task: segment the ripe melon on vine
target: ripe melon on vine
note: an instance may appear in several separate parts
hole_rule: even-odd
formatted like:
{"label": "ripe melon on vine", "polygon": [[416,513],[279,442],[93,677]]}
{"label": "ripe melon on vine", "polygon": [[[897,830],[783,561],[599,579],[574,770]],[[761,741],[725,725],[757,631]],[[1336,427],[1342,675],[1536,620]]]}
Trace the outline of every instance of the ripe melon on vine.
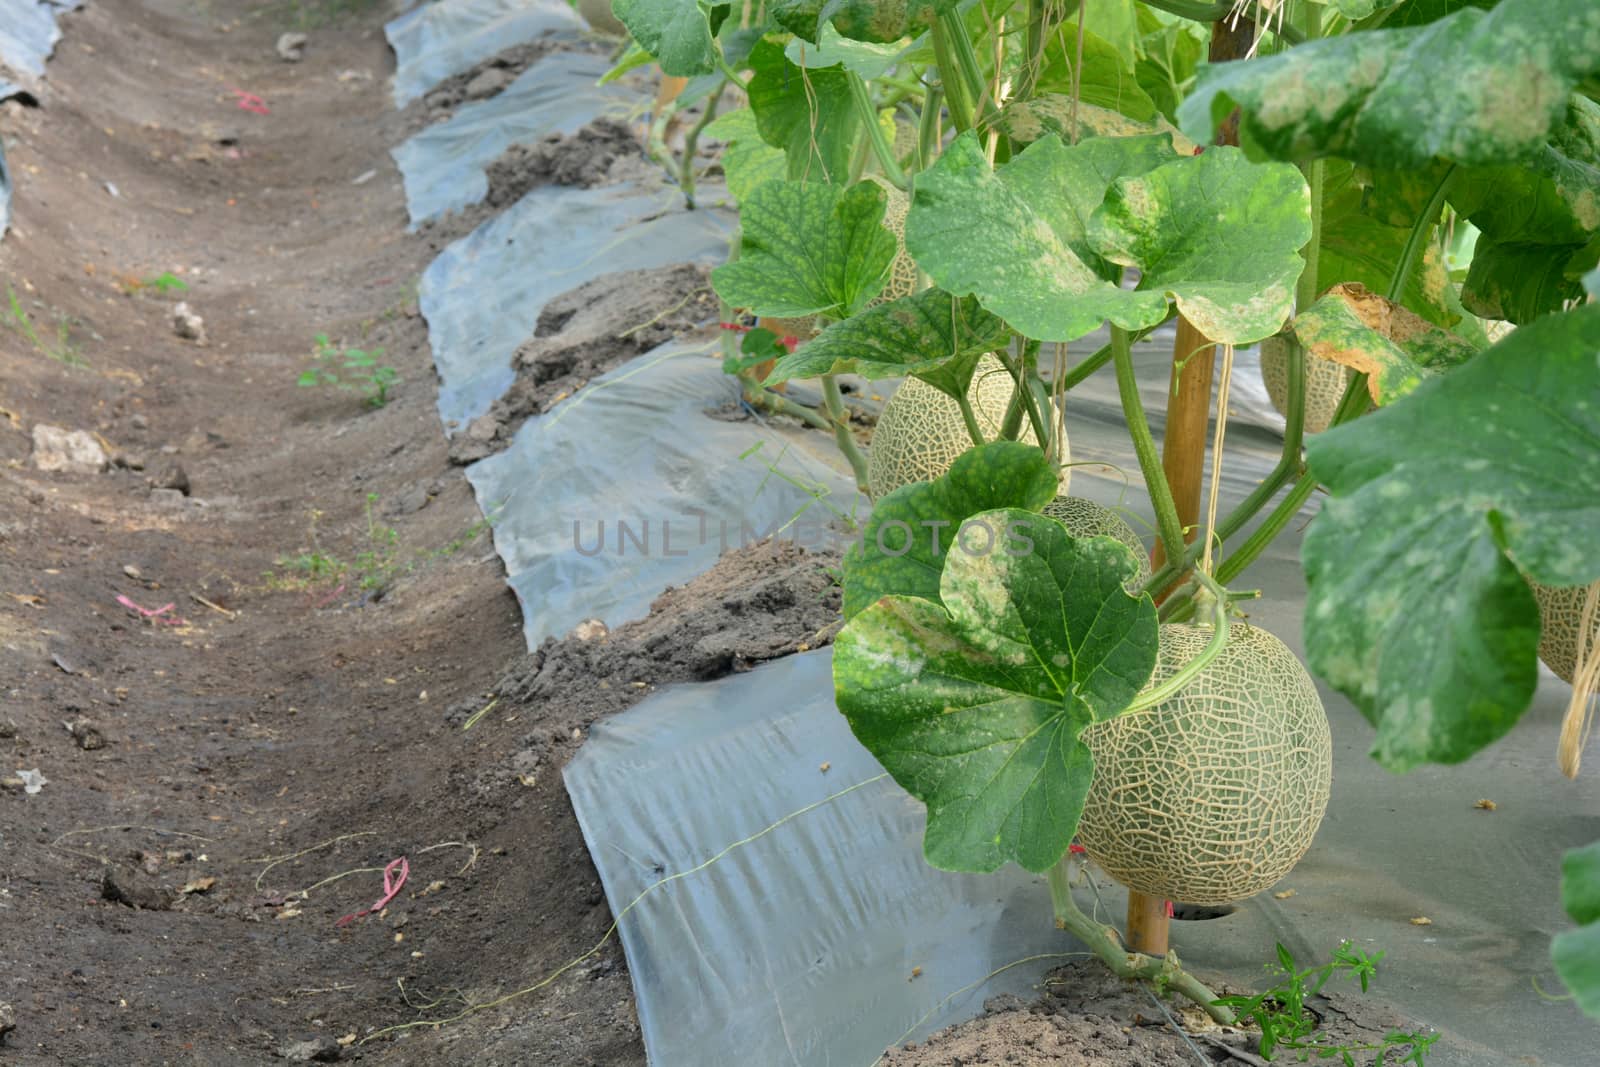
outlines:
{"label": "ripe melon on vine", "polygon": [[[1078,833],[1079,842],[1103,869],[1128,888],[1162,899],[1214,905],[1247,898],[1281,880],[1306,852],[1327,808],[1332,774],[1332,747],[1328,720],[1312,681],[1301,661],[1275,635],[1239,622],[1230,626],[1226,646],[1182,691],[1154,708],[1126,713],[1088,727],[1082,735],[1096,762]],[[1159,684],[1200,653],[1214,634],[1210,628],[1171,624],[1161,627],[1159,659],[1150,684]]]}
{"label": "ripe melon on vine", "polygon": [[[956,400],[916,378],[907,378],[887,401],[879,417],[868,452],[868,491],[875,500],[906,484],[934,480],[947,472],[958,456],[975,446]],[[985,355],[978,363],[967,393],[985,442],[997,440],[1016,385],[1002,363],[992,355]],[[1026,420],[1019,441],[1036,444],[1037,440]],[[1071,469],[1062,466],[1061,492],[1065,494]],[[1062,464],[1067,460],[1067,442],[1062,438]]]}
{"label": "ripe melon on vine", "polygon": [[1135,577],[1129,581],[1129,587],[1137,587],[1152,575],[1148,550],[1134,529],[1115,511],[1085,498],[1059,495],[1042,509],[1042,513],[1057,520],[1075,537],[1108,536],[1124,544],[1133,552],[1139,568]]}
{"label": "ripe melon on vine", "polygon": [[[1320,433],[1330,426],[1346,388],[1355,374],[1351,369],[1330,360],[1309,356],[1305,359],[1306,393],[1303,425],[1305,433]],[[1288,376],[1288,342],[1280,336],[1272,336],[1261,342],[1260,361],[1263,380],[1272,403],[1279,413],[1287,416],[1289,391]]]}
{"label": "ripe melon on vine", "polygon": [[[1577,672],[1580,636],[1582,631],[1582,614],[1590,586],[1552,587],[1529,581],[1541,614],[1541,637],[1538,654],[1547,667],[1568,684],[1572,684]],[[1590,657],[1594,655],[1594,648],[1600,641],[1600,619],[1596,620],[1585,647]]]}
{"label": "ripe melon on vine", "polygon": [[884,181],[874,179],[886,192],[886,204],[882,225],[896,237],[897,252],[892,262],[888,279],[879,295],[867,305],[874,306],[912,295],[918,291],[919,274],[917,265],[905,247],[905,232],[910,203],[908,194]]}

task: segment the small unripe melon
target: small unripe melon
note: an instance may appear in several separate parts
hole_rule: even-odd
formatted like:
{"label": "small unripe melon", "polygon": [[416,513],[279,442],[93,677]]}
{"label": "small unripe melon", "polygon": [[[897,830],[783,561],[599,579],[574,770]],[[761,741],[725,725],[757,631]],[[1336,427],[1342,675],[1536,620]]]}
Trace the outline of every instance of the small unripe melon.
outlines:
{"label": "small unripe melon", "polygon": [[[1332,775],[1331,736],[1327,717],[1309,674],[1296,656],[1276,637],[1257,627],[1233,623],[1224,649],[1185,689],[1155,708],[1128,713],[1088,727],[1082,735],[1095,760],[1094,775],[1078,832],[1079,841],[1099,865],[1126,887],[1158,898],[1198,904],[1221,904],[1249,897],[1279,881],[1307,851],[1326,810]],[[1204,627],[1165,625],[1160,630],[1160,654],[1150,685],[1160,684],[1201,652],[1214,632]]]}
{"label": "small unripe melon", "polygon": [[[1541,613],[1541,636],[1538,654],[1549,669],[1569,684],[1573,682],[1576,673],[1583,608],[1590,586],[1552,587],[1529,581]],[[1587,645],[1591,657],[1600,639],[1600,617],[1598,615]]]}
{"label": "small unripe melon", "polygon": [[1139,571],[1130,584],[1137,586],[1150,577],[1151,571],[1148,550],[1136,532],[1117,512],[1084,498],[1059,495],[1042,509],[1043,514],[1056,519],[1075,537],[1108,536],[1129,547],[1138,562]]}
{"label": "small unripe melon", "polygon": [[[868,455],[868,489],[874,501],[903,485],[936,479],[948,471],[956,458],[975,445],[955,400],[917,378],[906,378],[886,403],[878,419]],[[967,394],[985,441],[997,439],[1016,385],[999,359],[987,354],[978,363]],[[1018,440],[1036,445],[1037,440],[1026,420]],[[1069,481],[1070,468],[1063,466],[1059,491],[1064,494]],[[1068,457],[1065,437],[1062,443],[1063,465]]]}
{"label": "small unripe melon", "polygon": [[[1321,433],[1331,424],[1345,390],[1355,374],[1351,369],[1328,360],[1308,355],[1306,359],[1306,395],[1303,427],[1305,433]],[[1260,347],[1260,361],[1263,380],[1274,408],[1286,416],[1288,407],[1288,342],[1279,335],[1263,340]]]}

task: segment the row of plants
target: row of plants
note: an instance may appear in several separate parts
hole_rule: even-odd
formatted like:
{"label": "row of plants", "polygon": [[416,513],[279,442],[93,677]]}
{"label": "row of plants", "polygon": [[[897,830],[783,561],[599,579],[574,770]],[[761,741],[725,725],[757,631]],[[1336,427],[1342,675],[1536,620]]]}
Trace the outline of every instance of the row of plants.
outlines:
{"label": "row of plants", "polygon": [[[1576,775],[1600,663],[1593,647],[1600,573],[1600,24],[1592,0],[909,0],[612,0],[633,42],[618,71],[654,61],[700,109],[681,170],[692,181],[697,138],[725,141],[720,167],[739,209],[740,239],[712,280],[729,313],[759,324],[726,352],[750,402],[832,432],[875,509],[844,570],[844,625],[834,654],[838,708],[896,781],[927,805],[926,859],[944,870],[991,871],[1010,861],[1049,877],[1057,917],[1124,975],[1154,978],[1227,1020],[1234,1014],[1168,955],[1137,954],[1073,904],[1064,860],[1074,841],[1135,892],[1199,904],[1242,898],[1271,885],[1305,853],[1328,800],[1328,723],[1304,665],[1276,638],[1241,618],[1236,581],[1319,491],[1324,500],[1303,541],[1308,666],[1355,704],[1376,729],[1371,755],[1392,771],[1465,761],[1509,732],[1533,701],[1540,657],[1575,687],[1558,761]],[[1281,462],[1237,507],[1194,514],[1169,479],[1174,455],[1204,456],[1214,343],[1225,397],[1234,347],[1256,345],[1287,422]],[[1068,495],[1072,390],[1094,375],[1113,375],[1157,530],[1154,564],[1119,517]],[[1567,853],[1561,895],[1576,926],[1554,939],[1553,963],[1581,1008],[1600,1016],[1600,842]],[[1174,387],[1203,365],[1200,435],[1157,444],[1134,378],[1133,345],[1175,321]],[[863,450],[839,377],[906,378]],[[821,403],[805,405],[784,383],[814,379]],[[1105,328],[1105,344],[1070,347]]]}

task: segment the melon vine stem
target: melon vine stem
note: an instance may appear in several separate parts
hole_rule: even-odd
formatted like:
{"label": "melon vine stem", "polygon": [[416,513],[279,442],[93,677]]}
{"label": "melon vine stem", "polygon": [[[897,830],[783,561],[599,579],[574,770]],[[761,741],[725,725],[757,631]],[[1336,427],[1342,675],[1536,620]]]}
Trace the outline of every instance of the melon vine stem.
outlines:
{"label": "melon vine stem", "polygon": [[1127,330],[1111,325],[1112,358],[1115,366],[1122,409],[1155,513],[1160,540],[1168,560],[1184,559],[1186,547],[1176,507],[1140,397],[1132,359],[1131,339]]}
{"label": "melon vine stem", "polygon": [[687,210],[695,210],[695,160],[700,136],[706,127],[715,119],[721,99],[728,82],[725,76],[710,95],[699,118],[686,134],[684,148],[678,175],[679,186],[685,198]]}
{"label": "melon vine stem", "polygon": [[1182,968],[1176,954],[1169,950],[1162,958],[1125,950],[1116,928],[1098,922],[1083,912],[1072,897],[1067,860],[1063,860],[1046,872],[1057,927],[1073,934],[1118,976],[1128,979],[1152,981],[1186,997],[1204,1009],[1210,1017],[1220,1025],[1235,1025],[1235,1015],[1209,988]]}
{"label": "melon vine stem", "polygon": [[853,102],[859,118],[865,128],[867,140],[886,179],[898,189],[905,190],[908,185],[908,179],[895,156],[891,145],[886,137],[866,85],[862,78],[853,71],[846,70],[846,76]]}
{"label": "melon vine stem", "polygon": [[849,415],[845,407],[837,376],[830,374],[821,376],[826,412],[838,447],[850,463],[859,490],[863,493],[868,493],[868,470],[866,460],[857,446],[849,424]]}
{"label": "melon vine stem", "polygon": [[949,39],[949,33],[942,18],[936,20],[930,28],[936,63],[953,126],[958,133],[973,128],[973,103],[967,87],[959,74]]}

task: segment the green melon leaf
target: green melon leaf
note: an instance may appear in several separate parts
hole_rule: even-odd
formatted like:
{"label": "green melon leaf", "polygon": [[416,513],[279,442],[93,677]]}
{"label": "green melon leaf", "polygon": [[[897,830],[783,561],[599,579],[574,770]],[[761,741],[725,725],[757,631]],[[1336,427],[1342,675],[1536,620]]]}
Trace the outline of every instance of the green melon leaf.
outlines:
{"label": "green melon leaf", "polygon": [[832,24],[842,36],[859,41],[886,43],[898,41],[904,37],[917,35],[931,27],[938,16],[956,9],[959,0],[827,0],[818,21]]}
{"label": "green melon leaf", "polygon": [[823,25],[816,43],[797,37],[790,41],[785,50],[786,58],[794,65],[813,70],[840,66],[869,81],[881,77],[893,66],[901,49],[898,45],[886,45],[854,40],[844,37],[831,25]]}
{"label": "green melon leaf", "polygon": [[[1084,102],[1121,113],[1135,120],[1150,121],[1158,115],[1155,103],[1141,85],[1130,59],[1119,48],[1092,31],[1087,29],[1083,35],[1083,58],[1079,85],[1080,99]],[[1060,32],[1068,47],[1049,49],[1037,83],[1037,90],[1070,97],[1073,89],[1072,69],[1077,57],[1077,29],[1074,21],[1061,25]]]}
{"label": "green melon leaf", "polygon": [[1426,379],[1465,361],[1478,351],[1464,341],[1359,286],[1339,286],[1294,318],[1291,331],[1312,356],[1338,363],[1368,375],[1369,391],[1375,403],[1384,407],[1412,391]]}
{"label": "green melon leaf", "polygon": [[1562,119],[1573,87],[1600,69],[1600,7],[1591,0],[1504,0],[1490,12],[1468,7],[1422,27],[1384,29],[1312,41],[1266,59],[1202,66],[1194,93],[1179,107],[1180,125],[1195,140],[1210,141],[1217,127],[1239,107],[1241,140],[1254,152],[1275,159],[1298,161],[1332,155],[1386,169],[1420,167],[1439,157],[1464,165],[1494,165],[1533,157]]}
{"label": "green melon leaf", "polygon": [[1081,102],[1074,108],[1071,96],[1047,92],[1028,100],[1011,100],[1004,106],[997,126],[1020,144],[1029,144],[1048,134],[1054,134],[1066,143],[1072,143],[1075,121],[1078,140],[1094,137],[1130,137],[1144,135],[1166,134],[1172,137],[1175,154],[1193,154],[1195,145],[1158,115],[1147,121],[1135,120],[1118,111]]}
{"label": "green melon leaf", "polygon": [[787,162],[784,152],[767,144],[760,136],[754,112],[748,108],[740,108],[721,115],[705,128],[703,136],[726,143],[721,160],[727,186],[735,201],[742,204],[756,188],[769,181],[784,179],[787,173]]}
{"label": "green melon leaf", "polygon": [[742,204],[740,258],[712,270],[713,287],[727,303],[760,316],[791,319],[820,313],[841,319],[853,314],[880,292],[898,247],[894,236],[881,225],[886,199],[883,188],[871,181],[860,182],[844,190],[822,183],[771,181],[755,189]]}
{"label": "green melon leaf", "polygon": [[1181,22],[1163,23],[1148,17],[1151,9],[1141,7],[1139,11],[1141,26],[1145,31],[1141,39],[1141,55],[1135,67],[1135,76],[1140,86],[1166,118],[1175,120],[1178,108],[1199,63],[1206,53],[1205,39],[1193,31],[1199,24]]}
{"label": "green melon leaf", "polygon": [[1073,539],[1058,522],[1027,511],[1004,509],[975,515],[973,528],[993,532],[994,550],[954,551],[945,557],[938,602],[903,596],[885,597],[855,616],[837,636],[834,657],[835,696],[854,733],[901,786],[928,806],[923,852],[930,865],[947,870],[991,872],[1010,860],[1035,873],[1048,869],[1068,850],[1093,774],[1093,758],[1078,736],[1086,726],[1124,711],[1153,672],[1157,651],[1157,616],[1150,597],[1133,598],[1121,587],[1136,571],[1132,552],[1108,537]]}
{"label": "green melon leaf", "polygon": [[[1327,160],[1324,165],[1323,224],[1318,262],[1317,292],[1323,292],[1341,283],[1359,283],[1375,293],[1386,293],[1408,242],[1412,222],[1422,209],[1420,202],[1398,223],[1367,202],[1392,200],[1388,191],[1401,177],[1384,172],[1362,179],[1353,165],[1341,160]],[[1430,230],[1424,252],[1402,290],[1400,303],[1430,322],[1445,327],[1454,326],[1461,318],[1446,293],[1450,282]]]}
{"label": "green melon leaf", "polygon": [[1098,328],[1108,316],[1130,329],[1155,324],[1166,315],[1166,302],[1160,295],[1123,292],[1111,280],[1122,273],[1103,262],[1087,240],[1089,221],[1115,177],[1149,170],[1175,157],[1168,137],[1094,138],[1070,148],[1048,134],[997,169],[989,166],[976,136],[970,130],[956,138],[931,168],[919,174],[905,234],[907,249],[938,286],[957,295],[975,295],[983,305],[1029,337],[1047,341],[1072,341]]}
{"label": "green melon leaf", "polygon": [[717,54],[706,9],[693,0],[613,0],[613,12],[625,25],[634,41],[656,59],[665,74],[690,78],[717,70]]}
{"label": "green melon leaf", "polygon": [[898,488],[876,503],[861,541],[849,552],[844,564],[843,613],[847,620],[887,595],[901,595],[939,601],[941,572],[953,538],[966,520],[981,512],[1007,507],[1036,511],[1052,501],[1058,490],[1058,475],[1038,447],[1013,441],[997,441],[972,449],[958,457],[945,475],[930,482],[913,483]]}
{"label": "green melon leaf", "polygon": [[854,373],[873,380],[913,375],[954,396],[964,395],[978,358],[1004,345],[1010,334],[1004,322],[984,310],[971,298],[957,299],[939,289],[932,289],[876,306],[829,326],[791,355],[779,360],[765,384],[829,374]]}
{"label": "green melon leaf", "polygon": [[1600,1019],[1600,841],[1588,846],[1566,851],[1562,866],[1562,902],[1568,913],[1582,927],[1558,935],[1552,942],[1552,958],[1559,975],[1583,1011]]}
{"label": "green melon leaf", "polygon": [[1481,231],[1462,295],[1467,308],[1480,316],[1522,323],[1557,309],[1582,294],[1580,277],[1600,260],[1600,155],[1600,104],[1574,95],[1565,122],[1532,160],[1522,165],[1465,169],[1453,177],[1449,196],[1453,207]]}
{"label": "green melon leaf", "polygon": [[1459,763],[1511,729],[1531,701],[1537,678],[1538,610],[1523,573],[1552,586],[1586,585],[1600,578],[1600,362],[1600,306],[1587,306],[1523,326],[1461,367],[1422,384],[1412,395],[1358,422],[1316,435],[1307,444],[1312,472],[1333,495],[1307,533],[1302,554],[1308,582],[1305,633],[1312,668],[1351,699],[1378,728],[1373,754],[1383,765],[1400,772],[1426,762]]}
{"label": "green melon leaf", "polygon": [[841,69],[806,70],[789,62],[782,46],[765,39],[752,50],[749,61],[754,74],[747,90],[761,135],[769,144],[786,152],[790,179],[843,182],[847,176],[859,126],[846,72]]}
{"label": "green melon leaf", "polygon": [[1292,310],[1294,287],[1305,265],[1299,251],[1311,238],[1309,189],[1299,170],[1287,164],[1250,162],[1238,149],[1214,147],[1197,156],[1174,162],[1114,184],[1094,222],[1091,238],[1109,260],[1142,270],[1138,293],[1154,292],[1174,301],[1185,317],[1206,336],[1220,343],[1249,344],[1276,333]]}

